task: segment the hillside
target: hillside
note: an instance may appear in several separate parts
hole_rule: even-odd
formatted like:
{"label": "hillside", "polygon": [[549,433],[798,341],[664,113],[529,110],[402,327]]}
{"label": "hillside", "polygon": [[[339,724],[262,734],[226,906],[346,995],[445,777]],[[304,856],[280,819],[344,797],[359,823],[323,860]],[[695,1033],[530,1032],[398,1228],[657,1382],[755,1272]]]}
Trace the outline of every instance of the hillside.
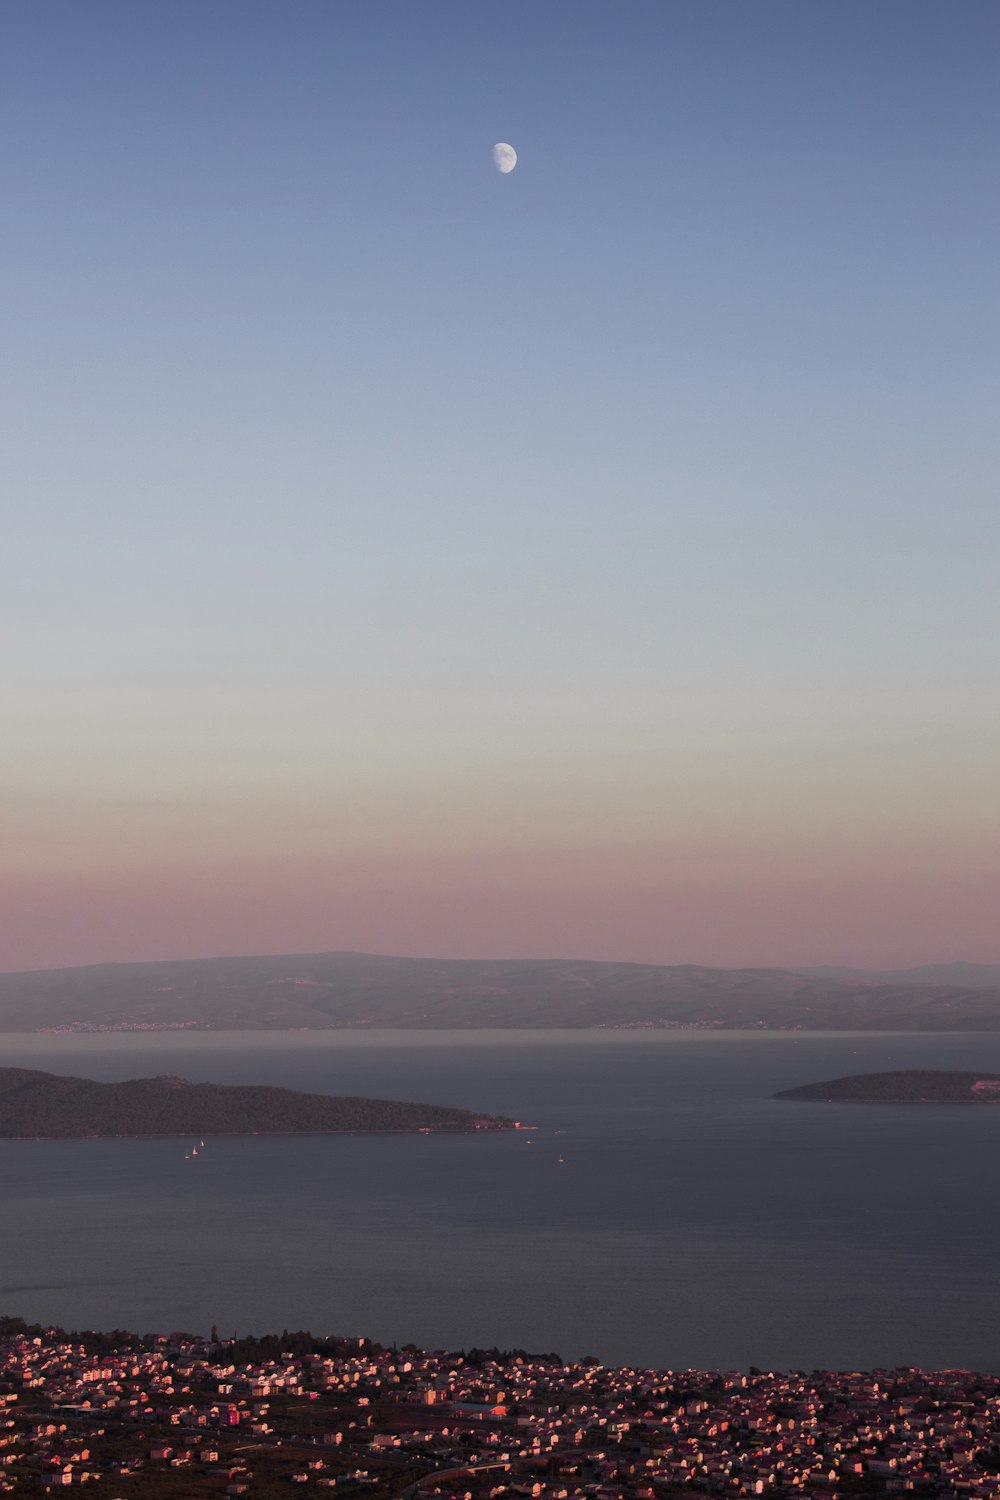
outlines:
{"label": "hillside", "polygon": [[345,952],[104,965],[0,975],[0,1031],[188,1027],[197,1029],[466,1028],[701,1027],[830,1030],[1000,1030],[1000,984],[944,984],[924,979],[869,980],[780,969],[727,969],[566,960],[448,960],[403,958]]}
{"label": "hillside", "polygon": [[875,984],[922,984],[939,985],[969,989],[1000,989],[1000,965],[985,965],[958,961],[944,964],[928,964],[906,969],[876,970],[837,966],[820,966],[800,968],[797,972],[814,977],[842,979],[852,983]]}
{"label": "hillside", "polygon": [[774,1098],[803,1101],[934,1104],[939,1103],[1000,1104],[1000,1074],[930,1070],[903,1070],[848,1076],[802,1086],[776,1094]]}
{"label": "hillside", "polygon": [[387,1100],[320,1095],[264,1086],[227,1086],[160,1077],[108,1083],[17,1068],[0,1068],[0,1137],[201,1136],[211,1134],[287,1134],[426,1130],[445,1131],[511,1127],[511,1121],[458,1109]]}

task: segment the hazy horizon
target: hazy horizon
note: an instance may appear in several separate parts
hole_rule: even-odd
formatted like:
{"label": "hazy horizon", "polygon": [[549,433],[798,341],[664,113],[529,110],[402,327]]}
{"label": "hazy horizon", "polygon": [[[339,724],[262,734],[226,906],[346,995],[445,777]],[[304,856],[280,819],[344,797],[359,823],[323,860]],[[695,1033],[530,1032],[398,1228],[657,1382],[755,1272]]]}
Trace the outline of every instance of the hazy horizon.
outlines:
{"label": "hazy horizon", "polygon": [[[0,971],[119,961],[342,949],[433,956],[573,957],[731,967],[834,965],[880,968],[994,958],[1000,881],[999,458],[1000,367],[999,8],[988,0],[840,0],[549,6],[513,0],[497,14],[452,0],[430,6],[178,0],[163,9],[115,0],[10,0],[0,70],[5,209],[0,379],[4,402],[0,822]],[[518,151],[515,171],[494,169],[495,142]]]}
{"label": "hazy horizon", "polygon": [[855,971],[860,974],[896,973],[937,968],[945,969],[1000,970],[1000,961],[987,959],[975,961],[965,959],[933,960],[924,963],[874,966],[817,963],[707,964],[695,959],[679,959],[666,961],[629,959],[607,955],[592,957],[572,953],[526,954],[521,952],[508,954],[486,953],[463,955],[443,953],[407,953],[345,948],[328,948],[264,951],[248,948],[240,952],[154,955],[137,958],[93,960],[80,964],[56,965],[30,965],[20,969],[0,969],[0,975],[77,968],[182,963],[285,958],[290,959],[333,955],[420,962],[523,963],[634,965],[646,967],[717,969],[721,971],[762,970],[772,969],[792,972]]}

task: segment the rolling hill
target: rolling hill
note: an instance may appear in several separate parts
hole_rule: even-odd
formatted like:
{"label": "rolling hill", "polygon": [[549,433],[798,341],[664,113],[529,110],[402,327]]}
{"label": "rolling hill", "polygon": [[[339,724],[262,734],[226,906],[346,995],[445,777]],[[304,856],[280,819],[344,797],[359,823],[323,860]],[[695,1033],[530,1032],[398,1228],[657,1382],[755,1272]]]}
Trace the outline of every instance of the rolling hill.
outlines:
{"label": "rolling hill", "polygon": [[0,1137],[43,1138],[129,1136],[200,1136],[212,1134],[282,1134],[511,1128],[513,1122],[458,1109],[390,1100],[319,1095],[265,1086],[225,1086],[166,1076],[109,1083],[18,1068],[0,1068]]}

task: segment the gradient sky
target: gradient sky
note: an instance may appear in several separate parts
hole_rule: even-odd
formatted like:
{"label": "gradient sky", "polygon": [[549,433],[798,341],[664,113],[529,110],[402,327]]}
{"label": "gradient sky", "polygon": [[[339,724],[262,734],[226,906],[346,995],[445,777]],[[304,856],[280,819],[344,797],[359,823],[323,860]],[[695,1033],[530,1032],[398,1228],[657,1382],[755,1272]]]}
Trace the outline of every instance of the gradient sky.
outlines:
{"label": "gradient sky", "polygon": [[[992,0],[633,0],[627,4],[373,0],[7,0],[0,18],[0,486],[0,714],[0,968],[334,947],[455,956],[571,956],[727,964],[996,960],[1000,876],[1000,439],[1000,7]],[[502,177],[490,161],[494,141],[514,144],[520,165]]]}

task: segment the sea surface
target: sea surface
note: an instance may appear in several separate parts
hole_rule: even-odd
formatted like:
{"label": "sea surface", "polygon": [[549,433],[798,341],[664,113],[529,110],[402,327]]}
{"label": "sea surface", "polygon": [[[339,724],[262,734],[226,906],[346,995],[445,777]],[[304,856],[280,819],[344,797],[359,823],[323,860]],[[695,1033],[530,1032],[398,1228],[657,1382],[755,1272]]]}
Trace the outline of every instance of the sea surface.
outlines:
{"label": "sea surface", "polygon": [[0,1062],[109,1080],[158,1074],[425,1101],[510,1114],[537,1127],[532,1133],[211,1139],[195,1160],[182,1140],[0,1141],[0,1312],[73,1328],[258,1332],[300,1328],[435,1348],[502,1347],[672,1368],[866,1368],[904,1364],[1000,1371],[1000,1107],[835,1105],[774,1101],[775,1090],[844,1074],[909,1066],[1000,1070],[1000,1034],[943,1035],[718,1033],[299,1032],[0,1036]]}

